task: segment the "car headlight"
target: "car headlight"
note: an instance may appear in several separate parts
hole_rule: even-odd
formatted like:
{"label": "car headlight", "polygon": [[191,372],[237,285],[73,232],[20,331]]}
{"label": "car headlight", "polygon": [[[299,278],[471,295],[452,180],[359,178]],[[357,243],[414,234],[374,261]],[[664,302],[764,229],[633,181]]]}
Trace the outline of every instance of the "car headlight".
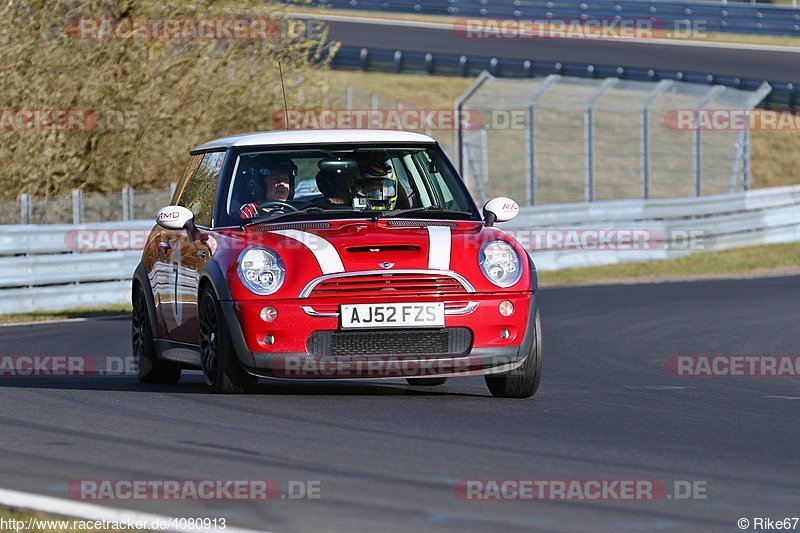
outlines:
{"label": "car headlight", "polygon": [[486,243],[482,246],[479,255],[479,263],[482,271],[487,279],[497,286],[505,288],[512,286],[519,281],[522,272],[519,256],[514,248],[503,240],[494,240]]}
{"label": "car headlight", "polygon": [[285,277],[285,269],[282,261],[278,254],[271,250],[260,247],[252,247],[244,250],[239,256],[237,272],[242,283],[252,292],[259,295],[268,295],[277,291],[281,286]]}

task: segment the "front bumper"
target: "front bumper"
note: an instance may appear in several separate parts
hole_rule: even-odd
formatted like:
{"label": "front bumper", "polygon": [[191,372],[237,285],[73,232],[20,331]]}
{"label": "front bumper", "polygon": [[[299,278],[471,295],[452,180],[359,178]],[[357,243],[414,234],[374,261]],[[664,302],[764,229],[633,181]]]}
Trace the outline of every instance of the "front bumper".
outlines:
{"label": "front bumper", "polygon": [[[530,351],[533,340],[537,301],[535,292],[513,292],[515,293],[471,294],[462,300],[445,300],[446,316],[446,330],[469,330],[470,336],[468,345],[450,343],[459,353],[405,353],[402,347],[390,349],[385,353],[334,355],[321,351],[310,339],[320,337],[319,333],[341,334],[337,312],[338,306],[328,302],[303,299],[273,301],[259,300],[240,302],[223,302],[223,311],[241,364],[250,373],[261,376],[294,379],[380,379],[434,376],[440,377],[475,375],[509,371],[521,365]],[[269,324],[260,318],[260,312],[267,304],[277,310],[277,319]],[[504,299],[514,303],[515,312],[509,317],[501,316],[497,307]],[[379,303],[373,297],[346,303]],[[275,339],[271,345],[264,341],[267,335]],[[420,298],[391,300],[415,302]],[[502,329],[508,332],[507,339],[501,336]]]}

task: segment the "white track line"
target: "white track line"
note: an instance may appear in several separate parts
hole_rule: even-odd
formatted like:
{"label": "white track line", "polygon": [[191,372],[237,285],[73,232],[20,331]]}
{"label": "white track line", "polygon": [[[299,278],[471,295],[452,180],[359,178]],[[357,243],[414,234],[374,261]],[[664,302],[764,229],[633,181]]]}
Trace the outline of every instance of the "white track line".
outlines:
{"label": "white track line", "polygon": [[[709,42],[693,40],[661,39],[654,38],[650,39],[630,39],[599,37],[592,38],[578,39],[590,42],[595,41],[608,41],[624,43],[636,43],[650,45],[658,45],[728,49],[800,53],[800,47],[717,42]],[[454,24],[426,22],[338,15],[327,15],[291,12],[286,14],[294,18],[303,18],[327,21],[342,22],[415,28],[421,28],[454,31]]]}
{"label": "white track line", "polygon": [[[0,505],[21,509],[36,511],[73,518],[95,521],[120,522],[145,522],[150,523],[164,521],[168,522],[174,518],[164,516],[113,508],[83,502],[71,501],[58,498],[10,490],[0,488]],[[222,531],[222,528],[205,528],[183,529],[175,527],[169,527],[159,531],[180,532],[201,532]],[[261,531],[237,528],[228,526],[224,528],[225,533],[259,533]]]}

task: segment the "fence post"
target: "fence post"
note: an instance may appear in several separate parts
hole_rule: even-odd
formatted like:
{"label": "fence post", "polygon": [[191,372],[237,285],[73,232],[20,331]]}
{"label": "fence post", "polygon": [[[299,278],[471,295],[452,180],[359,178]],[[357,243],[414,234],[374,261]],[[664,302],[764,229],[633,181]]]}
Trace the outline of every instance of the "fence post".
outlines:
{"label": "fence post", "polygon": [[[696,117],[694,132],[694,159],[695,181],[695,196],[700,197],[702,190],[702,137],[701,130]],[[698,102],[695,108],[696,116],[721,92],[725,90],[725,86],[718,85],[711,88]]]}
{"label": "fence post", "polygon": [[170,185],[170,195],[172,199],[173,197],[174,199],[177,188],[177,185],[179,185],[175,182],[172,182]]}
{"label": "fence post", "polygon": [[533,91],[528,95],[526,121],[526,142],[528,181],[527,194],[527,205],[535,205],[537,198],[536,159],[536,126],[535,107],[538,99],[544,95],[552,86],[560,81],[561,76],[556,74],[552,74],[547,76],[543,82]]}
{"label": "fence post", "polygon": [[641,105],[640,127],[641,147],[642,157],[641,161],[642,185],[642,195],[643,199],[648,199],[650,195],[650,182],[652,165],[651,160],[650,121],[650,108],[653,102],[662,94],[672,86],[674,82],[671,80],[661,80],[654,88],[651,92],[647,94]]}
{"label": "fence post", "polygon": [[126,186],[122,188],[122,220],[127,221],[134,219],[134,189],[130,187]]}
{"label": "fence post", "polygon": [[484,70],[472,83],[468,89],[461,95],[457,98],[454,104],[455,119],[457,123],[455,135],[455,142],[458,153],[458,158],[457,167],[459,174],[463,175],[464,170],[463,125],[463,106],[466,101],[473,96],[486,80],[493,77]]}
{"label": "fence post", "polygon": [[589,202],[594,201],[594,107],[596,102],[605,92],[620,80],[617,78],[608,78],[603,81],[595,92],[590,96],[585,105],[584,110],[584,166],[585,178],[584,189],[585,201]]}
{"label": "fence post", "polygon": [[348,84],[345,89],[346,105],[346,111],[353,111],[353,98],[354,98],[353,94],[354,90],[352,85]]}
{"label": "fence post", "polygon": [[72,206],[73,224],[81,224],[84,219],[84,204],[83,191],[80,189],[76,189],[72,191]]}
{"label": "fence post", "polygon": [[24,193],[19,196],[20,208],[20,223],[24,225],[25,224],[32,224],[32,204],[31,195],[27,193]]}

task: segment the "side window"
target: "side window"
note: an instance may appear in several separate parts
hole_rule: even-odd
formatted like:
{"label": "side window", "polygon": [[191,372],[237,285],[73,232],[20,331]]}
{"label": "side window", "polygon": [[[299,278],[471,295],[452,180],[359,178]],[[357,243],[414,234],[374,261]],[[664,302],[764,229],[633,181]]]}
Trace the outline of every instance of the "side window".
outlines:
{"label": "side window", "polygon": [[195,222],[198,226],[211,227],[217,186],[225,156],[225,151],[204,154],[194,173],[185,184],[179,195],[177,204],[191,210],[195,216]]}
{"label": "side window", "polygon": [[170,205],[177,205],[178,199],[185,188],[188,181],[196,170],[203,158],[203,154],[199,155],[195,155],[191,156],[189,162],[180,179],[176,190]]}

